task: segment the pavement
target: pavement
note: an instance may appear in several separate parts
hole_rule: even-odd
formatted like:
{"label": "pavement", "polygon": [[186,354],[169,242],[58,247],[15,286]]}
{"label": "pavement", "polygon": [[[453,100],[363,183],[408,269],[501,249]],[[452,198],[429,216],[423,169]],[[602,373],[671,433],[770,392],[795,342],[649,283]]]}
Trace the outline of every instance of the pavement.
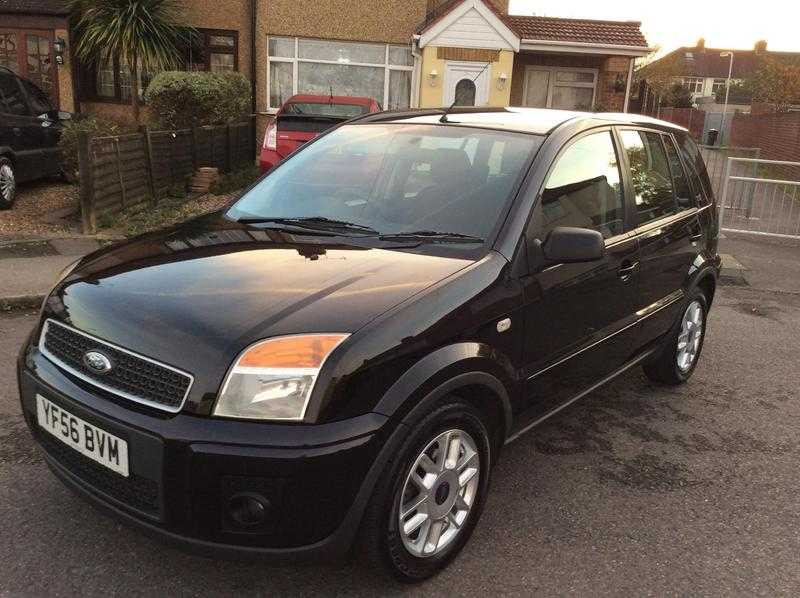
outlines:
{"label": "pavement", "polygon": [[7,242],[0,241],[0,309],[5,308],[32,307],[38,305],[53,286],[60,272],[67,266],[80,257],[96,249],[100,246],[96,238],[75,236],[67,238],[57,238]]}

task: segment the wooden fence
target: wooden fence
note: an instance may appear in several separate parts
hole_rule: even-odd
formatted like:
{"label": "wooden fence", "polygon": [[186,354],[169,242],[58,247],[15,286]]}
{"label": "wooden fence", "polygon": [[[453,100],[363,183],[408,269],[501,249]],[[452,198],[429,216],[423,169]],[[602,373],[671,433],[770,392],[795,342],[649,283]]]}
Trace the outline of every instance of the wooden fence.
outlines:
{"label": "wooden fence", "polygon": [[255,150],[253,143],[254,121],[218,126],[208,126],[172,131],[150,131],[145,125],[136,133],[115,136],[91,138],[83,133],[78,140],[78,152],[80,176],[82,221],[85,234],[96,232],[97,216],[116,213],[124,209],[147,203],[154,205],[176,185],[185,188],[188,179],[199,167],[208,166],[219,168],[220,172],[228,172],[254,164]]}

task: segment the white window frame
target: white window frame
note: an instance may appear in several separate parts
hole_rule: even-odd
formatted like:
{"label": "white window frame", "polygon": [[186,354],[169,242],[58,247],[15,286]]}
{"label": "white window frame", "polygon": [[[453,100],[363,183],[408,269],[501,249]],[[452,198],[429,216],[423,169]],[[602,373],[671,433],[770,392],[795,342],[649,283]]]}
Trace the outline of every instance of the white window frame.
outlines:
{"label": "white window frame", "polygon": [[270,81],[270,66],[272,62],[292,63],[292,95],[298,94],[298,63],[306,63],[340,65],[344,63],[334,60],[326,60],[299,58],[299,43],[302,40],[333,41],[339,43],[346,43],[372,45],[384,45],[384,63],[370,63],[350,61],[344,64],[350,66],[360,66],[376,68],[384,67],[383,98],[375,98],[385,110],[388,103],[391,71],[406,71],[411,73],[411,79],[409,101],[409,106],[414,106],[414,62],[416,58],[412,55],[412,64],[407,66],[390,64],[389,59],[390,48],[396,47],[411,50],[410,46],[377,42],[366,42],[335,40],[327,40],[319,38],[304,38],[288,36],[276,35],[267,37],[267,53],[269,53],[268,45],[270,37],[285,39],[294,39],[294,57],[273,57],[268,55],[266,74],[266,84],[267,110],[272,113],[276,112],[281,106],[271,106]]}
{"label": "white window frame", "polygon": [[685,87],[693,95],[702,95],[704,89],[705,79],[702,77],[684,76],[686,77],[678,77],[674,78],[674,81],[679,83]]}
{"label": "white window frame", "polygon": [[[547,109],[552,107],[552,101],[553,91],[555,87],[579,87],[592,89],[592,98],[591,105],[595,105],[597,93],[597,84],[599,76],[599,69],[595,68],[562,67],[556,66],[548,66],[526,65],[525,69],[523,93],[523,106],[527,106],[528,79],[530,71],[536,70],[541,71],[549,71],[550,74],[549,79],[546,105]],[[593,74],[594,79],[592,83],[584,82],[560,82],[556,81],[556,72],[588,72]]]}

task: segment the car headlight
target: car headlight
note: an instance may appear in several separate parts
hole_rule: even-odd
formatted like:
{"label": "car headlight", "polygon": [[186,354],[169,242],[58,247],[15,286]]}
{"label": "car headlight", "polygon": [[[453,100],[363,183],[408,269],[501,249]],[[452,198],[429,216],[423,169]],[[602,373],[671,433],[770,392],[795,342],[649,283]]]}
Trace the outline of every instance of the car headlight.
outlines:
{"label": "car headlight", "polygon": [[213,415],[222,417],[273,420],[302,420],[320,369],[331,352],[347,338],[347,334],[332,333],[328,334],[309,334],[279,337],[260,341],[247,348],[237,359],[229,370],[223,383],[221,392],[213,411]]}

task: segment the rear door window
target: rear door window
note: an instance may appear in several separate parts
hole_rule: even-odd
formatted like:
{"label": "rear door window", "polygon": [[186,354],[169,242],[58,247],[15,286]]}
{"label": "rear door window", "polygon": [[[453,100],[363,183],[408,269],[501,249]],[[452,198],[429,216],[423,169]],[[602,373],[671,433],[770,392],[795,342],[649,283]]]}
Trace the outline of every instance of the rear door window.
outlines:
{"label": "rear door window", "polygon": [[542,228],[545,233],[555,227],[563,226],[594,229],[607,238],[624,233],[624,204],[619,165],[611,133],[606,131],[581,137],[567,148],[559,157],[548,178],[541,200]]}
{"label": "rear door window", "polygon": [[4,73],[0,73],[0,112],[16,115],[28,115],[28,108],[25,97],[17,79],[13,76]]}
{"label": "rear door window", "polygon": [[698,205],[704,205],[708,203],[713,196],[713,192],[711,184],[702,155],[698,147],[688,133],[676,132],[675,136],[678,146],[678,150],[686,167],[690,182],[696,197]]}
{"label": "rear door window", "polygon": [[622,143],[628,159],[635,202],[640,225],[677,213],[678,209],[674,193],[672,180],[667,158],[659,133],[627,129],[620,131]]}
{"label": "rear door window", "polygon": [[696,201],[683,167],[676,148],[672,140],[669,136],[665,135],[663,139],[669,163],[673,184],[678,205],[682,209],[690,208],[696,206]]}

